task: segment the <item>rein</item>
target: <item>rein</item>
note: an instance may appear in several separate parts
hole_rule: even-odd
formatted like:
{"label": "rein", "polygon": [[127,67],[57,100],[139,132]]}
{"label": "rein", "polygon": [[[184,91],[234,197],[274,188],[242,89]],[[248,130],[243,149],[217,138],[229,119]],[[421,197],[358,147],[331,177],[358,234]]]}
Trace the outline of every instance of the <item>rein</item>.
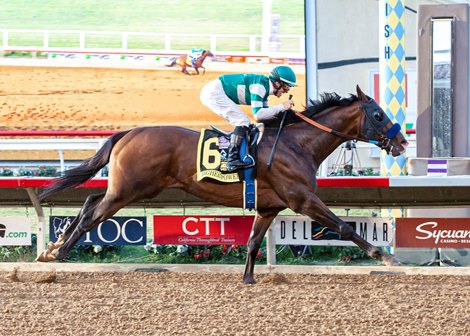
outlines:
{"label": "rein", "polygon": [[[370,140],[359,138],[357,138],[345,133],[339,132],[333,129],[319,123],[303,115],[302,113],[298,112],[294,112],[297,117],[298,117],[307,123],[320,129],[324,132],[332,134],[340,138],[342,138],[346,140],[355,140],[355,141],[359,140],[367,142],[371,141],[375,141],[374,140]],[[377,143],[377,141],[374,142]]]}
{"label": "rein", "polygon": [[355,137],[349,135],[335,130],[321,124],[307,117],[306,116],[299,112],[294,112],[296,116],[297,116],[306,122],[314,126],[327,133],[329,133],[338,137],[343,138],[346,140],[360,141],[369,142],[374,144],[378,144],[378,141],[373,140],[369,140],[361,138]]}
{"label": "rein", "polygon": [[[359,137],[354,137],[344,133],[340,132],[328,127],[321,124],[315,121],[296,111],[295,115],[303,120],[308,123],[316,127],[325,132],[347,140],[351,140],[356,142],[361,141],[379,146],[380,148],[386,150],[388,153],[388,148],[392,139],[400,132],[401,128],[398,123],[394,124],[387,130],[385,132],[386,135],[380,134],[381,140],[379,141],[375,140],[371,140]],[[361,102],[361,105],[367,118],[371,118],[366,113],[364,105]]]}

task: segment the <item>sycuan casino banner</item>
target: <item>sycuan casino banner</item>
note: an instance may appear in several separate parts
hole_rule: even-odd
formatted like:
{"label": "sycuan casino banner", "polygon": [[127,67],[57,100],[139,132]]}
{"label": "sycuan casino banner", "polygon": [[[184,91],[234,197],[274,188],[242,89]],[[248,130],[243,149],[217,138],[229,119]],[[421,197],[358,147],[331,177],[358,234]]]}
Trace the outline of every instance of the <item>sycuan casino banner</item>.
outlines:
{"label": "sycuan casino banner", "polygon": [[[101,223],[90,231],[84,234],[79,240],[77,244],[80,245],[145,245],[147,239],[146,228],[147,230],[146,220],[146,216],[140,217],[113,217]],[[66,229],[72,222],[75,217],[61,216],[50,216],[50,240],[55,241]]]}
{"label": "sycuan casino banner", "polygon": [[222,216],[154,216],[154,244],[161,244],[196,245],[220,245],[229,244],[246,245],[252,228],[254,216]]}
{"label": "sycuan casino banner", "polygon": [[417,247],[432,248],[470,248],[470,218],[396,218],[396,247],[419,248]]}
{"label": "sycuan casino banner", "polygon": [[31,228],[28,217],[18,216],[13,216],[9,217],[0,217],[0,246],[12,246],[31,245]]}

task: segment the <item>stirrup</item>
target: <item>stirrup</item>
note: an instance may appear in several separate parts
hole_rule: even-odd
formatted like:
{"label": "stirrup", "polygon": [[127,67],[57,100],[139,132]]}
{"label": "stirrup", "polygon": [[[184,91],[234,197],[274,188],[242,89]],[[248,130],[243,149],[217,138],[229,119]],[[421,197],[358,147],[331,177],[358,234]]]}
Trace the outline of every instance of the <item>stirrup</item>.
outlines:
{"label": "stirrup", "polygon": [[242,161],[238,160],[238,161],[239,162],[227,163],[227,171],[229,172],[233,172],[237,170],[242,169],[248,168],[254,166],[254,164],[252,163],[246,163]]}

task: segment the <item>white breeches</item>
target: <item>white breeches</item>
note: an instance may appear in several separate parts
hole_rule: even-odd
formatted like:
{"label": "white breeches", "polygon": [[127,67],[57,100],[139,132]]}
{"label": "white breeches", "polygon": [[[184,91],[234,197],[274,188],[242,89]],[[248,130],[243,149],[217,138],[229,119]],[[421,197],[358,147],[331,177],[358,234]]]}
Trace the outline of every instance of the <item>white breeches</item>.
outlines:
{"label": "white breeches", "polygon": [[200,99],[203,105],[207,107],[230,123],[235,126],[248,126],[250,123],[250,119],[225,93],[220,80],[216,79],[206,84],[201,91],[200,95]]}

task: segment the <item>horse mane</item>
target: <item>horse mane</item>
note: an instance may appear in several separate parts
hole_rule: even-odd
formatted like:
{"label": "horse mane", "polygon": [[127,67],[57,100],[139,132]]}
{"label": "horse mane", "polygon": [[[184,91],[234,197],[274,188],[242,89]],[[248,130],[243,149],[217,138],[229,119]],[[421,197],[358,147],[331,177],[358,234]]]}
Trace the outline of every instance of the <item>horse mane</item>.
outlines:
{"label": "horse mane", "polygon": [[[311,118],[316,114],[324,110],[332,107],[343,106],[348,106],[359,99],[356,95],[350,94],[350,96],[345,98],[338,95],[338,94],[334,92],[332,93],[324,93],[320,94],[320,99],[316,100],[310,99],[307,108],[301,113],[309,118]],[[284,125],[300,122],[302,120],[296,116],[292,110],[288,110],[284,123]],[[277,118],[264,122],[265,127],[279,127],[283,117],[283,113],[279,113]]]}

